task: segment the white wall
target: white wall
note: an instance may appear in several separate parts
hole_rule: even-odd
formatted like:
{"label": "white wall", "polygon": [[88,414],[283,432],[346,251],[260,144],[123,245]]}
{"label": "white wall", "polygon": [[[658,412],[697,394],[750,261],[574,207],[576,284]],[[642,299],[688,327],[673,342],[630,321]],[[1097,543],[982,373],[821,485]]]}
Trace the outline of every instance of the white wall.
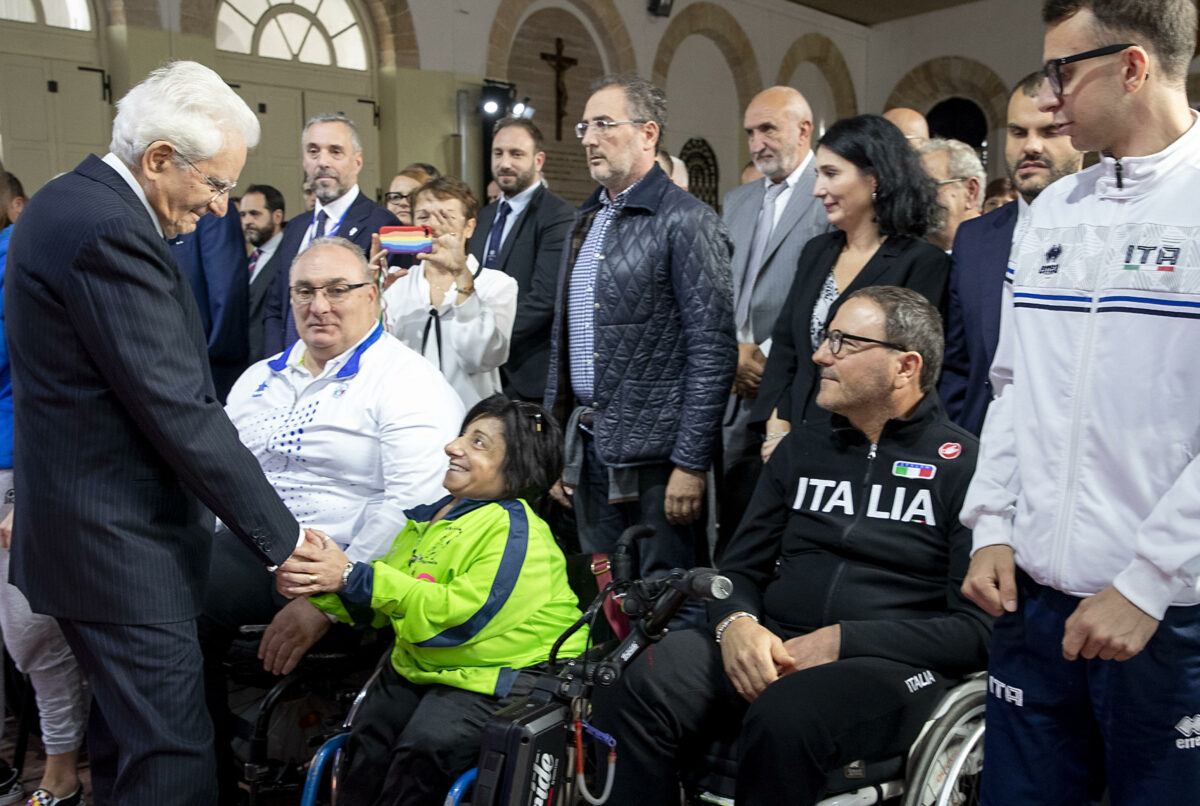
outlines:
{"label": "white wall", "polygon": [[870,29],[866,68],[868,76],[862,111],[879,113],[897,84],[908,72],[929,59],[944,56],[959,56],[981,62],[992,70],[1008,87],[1041,65],[1043,27],[1040,14],[1041,0],[981,0],[970,4],[881,24]]}
{"label": "white wall", "polygon": [[732,74],[717,46],[706,38],[693,36],[681,43],[668,74],[665,90],[669,101],[669,110],[666,142],[672,154],[677,155],[687,139],[698,137],[707,140],[717,158],[719,178],[718,199],[739,183],[738,150],[741,138],[741,113],[736,100],[737,96]]}

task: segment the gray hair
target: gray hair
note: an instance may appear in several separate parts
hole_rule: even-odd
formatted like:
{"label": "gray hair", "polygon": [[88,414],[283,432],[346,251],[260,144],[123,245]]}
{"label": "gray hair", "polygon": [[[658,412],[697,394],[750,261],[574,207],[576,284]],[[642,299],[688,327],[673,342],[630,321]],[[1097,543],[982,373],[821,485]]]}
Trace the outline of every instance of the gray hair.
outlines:
{"label": "gray hair", "polygon": [[609,87],[619,87],[625,91],[627,110],[633,120],[652,121],[657,124],[659,132],[659,142],[663,140],[667,122],[667,101],[664,91],[645,79],[632,73],[621,73],[604,75],[592,83],[591,90],[593,94]]}
{"label": "gray hair", "polygon": [[346,238],[335,235],[312,239],[308,246],[296,255],[289,269],[289,274],[303,256],[316,247],[327,246],[341,247],[353,255],[365,281],[372,281],[373,273],[369,265],[364,251],[356,244]]}
{"label": "gray hair", "polygon": [[939,152],[945,152],[948,156],[947,168],[950,179],[961,179],[976,178],[982,191],[986,183],[986,173],[978,156],[972,147],[958,140],[936,137],[923,144],[917,152],[921,155]]}
{"label": "gray hair", "polygon": [[328,112],[312,116],[305,124],[302,130],[301,143],[302,151],[305,145],[304,140],[308,130],[313,125],[319,123],[340,123],[345,125],[350,131],[355,152],[362,152],[362,141],[356,123],[341,112]]}
{"label": "gray hair", "polygon": [[246,103],[212,70],[194,61],[175,61],[155,70],[143,81],[131,89],[117,104],[117,112],[113,125],[110,150],[127,165],[136,166],[151,143],[161,140],[173,144],[180,158],[193,162],[203,161],[214,157],[224,149],[231,134],[240,136],[247,149],[257,146],[260,136],[260,124]]}
{"label": "gray hair", "polygon": [[944,341],[942,319],[938,310],[922,295],[910,289],[894,286],[867,286],[847,295],[846,301],[858,298],[869,299],[884,312],[886,340],[898,344],[921,355],[923,362],[919,378],[920,390],[925,393],[932,392],[942,369],[944,350]]}

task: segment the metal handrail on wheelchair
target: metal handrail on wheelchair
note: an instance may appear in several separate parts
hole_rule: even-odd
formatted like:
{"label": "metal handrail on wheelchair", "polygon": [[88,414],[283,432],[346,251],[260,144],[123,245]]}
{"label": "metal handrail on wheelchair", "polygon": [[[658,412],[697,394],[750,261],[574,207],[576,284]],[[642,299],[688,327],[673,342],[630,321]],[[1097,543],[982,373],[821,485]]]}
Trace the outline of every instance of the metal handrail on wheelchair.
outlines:
{"label": "metal handrail on wheelchair", "polygon": [[[535,769],[537,741],[530,741],[529,727],[536,723],[555,749],[553,788],[562,783],[569,790],[572,786],[566,778],[567,756],[576,753],[576,783],[591,803],[603,803],[607,796],[591,797],[582,779],[581,739],[568,748],[567,731],[573,727],[577,734],[584,728],[581,707],[596,685],[609,686],[616,682],[625,667],[648,646],[661,640],[669,630],[669,624],[688,600],[725,599],[732,591],[732,583],[712,568],[675,569],[653,580],[632,580],[633,541],[654,535],[651,527],[635,526],[623,532],[611,556],[613,580],[603,588],[576,622],[563,633],[552,648],[548,666],[560,670],[539,680],[532,694],[497,712],[490,721],[481,753],[482,763],[458,778],[445,802],[458,805],[474,783],[474,806],[500,806],[517,801],[509,796],[529,786],[547,786],[548,769]],[[599,661],[585,654],[559,665],[557,653],[571,635],[596,618],[610,593],[622,601],[622,609],[631,619],[631,632]],[[342,733],[326,742],[313,756],[301,806],[314,806],[325,764],[340,752],[348,734]],[[515,743],[520,749],[507,753],[488,746],[512,741],[514,732],[526,731]],[[366,692],[366,686],[356,700],[356,707]],[[610,768],[607,782],[611,786],[612,772]],[[344,725],[349,728],[353,712]],[[570,802],[560,796],[558,803]]]}

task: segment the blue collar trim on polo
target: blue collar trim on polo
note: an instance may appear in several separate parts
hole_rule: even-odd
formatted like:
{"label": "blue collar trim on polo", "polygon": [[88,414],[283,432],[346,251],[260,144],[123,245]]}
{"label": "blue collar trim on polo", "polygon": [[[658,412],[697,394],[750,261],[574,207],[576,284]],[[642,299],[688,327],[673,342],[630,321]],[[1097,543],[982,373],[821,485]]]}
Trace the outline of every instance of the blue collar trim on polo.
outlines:
{"label": "blue collar trim on polo", "polygon": [[[346,363],[334,376],[339,379],[349,377],[358,373],[361,356],[368,348],[383,336],[383,327],[377,323],[372,332],[360,343]],[[291,359],[293,352],[302,342],[298,340],[277,357],[268,362],[268,367],[276,372],[281,372],[286,369]]]}
{"label": "blue collar trim on polo", "polygon": [[357,348],[343,367],[335,375],[336,378],[345,378],[355,375],[359,370],[360,359],[363,353],[372,345],[382,337],[383,333],[383,329],[381,325],[377,324],[371,333]]}

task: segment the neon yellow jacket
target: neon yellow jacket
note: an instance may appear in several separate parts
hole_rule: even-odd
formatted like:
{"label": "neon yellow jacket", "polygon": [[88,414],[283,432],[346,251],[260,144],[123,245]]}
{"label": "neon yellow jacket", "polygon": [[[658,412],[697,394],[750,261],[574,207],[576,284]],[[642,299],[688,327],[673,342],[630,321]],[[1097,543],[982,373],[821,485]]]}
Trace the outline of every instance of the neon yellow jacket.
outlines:
{"label": "neon yellow jacket", "polygon": [[[507,694],[519,670],[545,661],[555,640],[580,616],[576,597],[568,585],[564,556],[554,541],[550,528],[521,500],[481,501],[464,499],[436,524],[429,521],[450,500],[408,510],[409,520],[384,557],[369,564],[358,563],[341,594],[323,594],[310,600],[319,608],[349,623],[371,619],[364,606],[369,603],[375,624],[390,622],[397,636],[391,662],[398,673],[413,683],[446,685],[498,697]],[[584,628],[571,637],[558,654],[567,659],[583,651],[587,635]]]}

